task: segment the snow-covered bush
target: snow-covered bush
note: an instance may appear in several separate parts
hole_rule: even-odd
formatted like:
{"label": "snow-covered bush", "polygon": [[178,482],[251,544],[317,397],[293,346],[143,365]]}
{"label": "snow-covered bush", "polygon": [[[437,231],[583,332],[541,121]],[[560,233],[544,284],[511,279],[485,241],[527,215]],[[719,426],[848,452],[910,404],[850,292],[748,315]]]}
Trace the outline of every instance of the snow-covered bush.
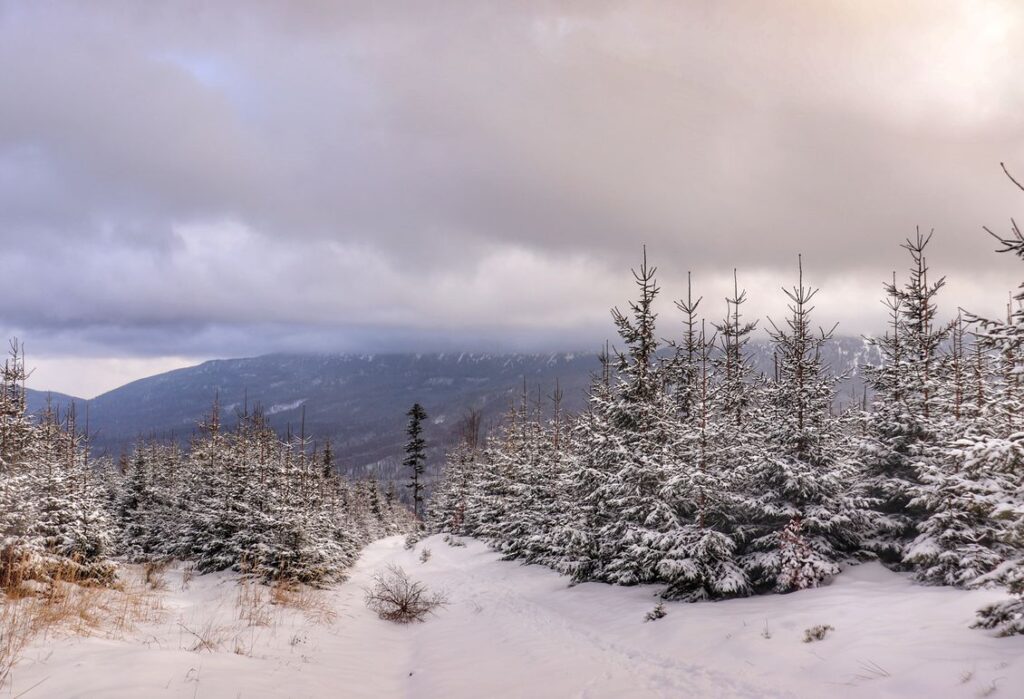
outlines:
{"label": "snow-covered bush", "polygon": [[804,635],[803,642],[808,643],[825,639],[829,633],[835,630],[833,626],[829,625],[815,625],[805,630]]}
{"label": "snow-covered bush", "polygon": [[655,621],[665,617],[667,613],[662,602],[659,602],[654,608],[645,615],[644,620],[646,622]]}

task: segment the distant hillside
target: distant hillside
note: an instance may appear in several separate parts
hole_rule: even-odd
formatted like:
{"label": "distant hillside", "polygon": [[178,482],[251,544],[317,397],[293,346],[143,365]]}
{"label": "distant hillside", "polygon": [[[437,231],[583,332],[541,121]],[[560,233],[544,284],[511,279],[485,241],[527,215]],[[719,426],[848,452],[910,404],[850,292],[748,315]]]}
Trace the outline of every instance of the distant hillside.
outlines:
{"label": "distant hillside", "polygon": [[86,401],[62,393],[42,391],[27,389],[27,401],[29,413],[38,414],[44,411],[49,404],[55,409],[59,409],[62,414],[72,402],[76,403],[78,409],[83,409]]}
{"label": "distant hillside", "polygon": [[[119,453],[140,438],[174,439],[185,443],[218,395],[225,422],[230,425],[243,406],[260,404],[277,430],[298,430],[305,408],[305,431],[320,443],[330,438],[341,470],[353,474],[372,473],[383,479],[392,478],[399,468],[404,441],[405,413],[413,402],[420,401],[431,417],[426,437],[433,446],[431,461],[435,466],[454,437],[459,420],[471,409],[482,411],[485,425],[495,425],[526,383],[529,392],[551,394],[558,379],[564,394],[564,407],[572,412],[584,407],[586,388],[598,364],[595,354],[486,355],[468,354],[314,355],[272,355],[243,359],[216,360],[132,382],[87,402],[53,393],[54,405],[64,408],[75,400],[81,425],[87,410],[95,453]],[[859,401],[862,389],[860,366],[876,358],[861,339],[841,338],[829,344],[825,358],[835,370],[850,373],[837,402],[844,405]],[[751,343],[751,356],[758,371],[772,372],[771,350],[765,343]],[[33,391],[29,397],[33,411],[43,408],[47,394]]]}

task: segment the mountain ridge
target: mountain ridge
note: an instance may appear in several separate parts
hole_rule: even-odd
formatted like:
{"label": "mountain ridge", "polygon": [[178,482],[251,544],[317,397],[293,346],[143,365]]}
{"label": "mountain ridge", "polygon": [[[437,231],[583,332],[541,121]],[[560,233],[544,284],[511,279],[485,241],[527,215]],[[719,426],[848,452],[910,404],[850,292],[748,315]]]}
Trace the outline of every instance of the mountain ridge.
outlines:
{"label": "mountain ridge", "polygon": [[[599,366],[596,352],[500,353],[460,352],[426,353],[299,354],[279,353],[241,358],[215,359],[133,381],[88,400],[30,389],[29,410],[39,412],[49,395],[55,407],[65,410],[73,403],[81,425],[87,415],[93,451],[117,456],[139,440],[169,438],[185,444],[218,399],[224,423],[230,426],[242,411],[260,404],[272,426],[281,432],[304,430],[321,444],[330,439],[340,471],[354,475],[370,474],[383,479],[397,478],[404,444],[405,413],[413,402],[423,403],[428,413],[429,461],[434,468],[441,462],[445,448],[454,440],[461,418],[470,411],[480,411],[485,424],[493,426],[525,389],[535,401],[539,392],[544,404],[558,382],[563,394],[563,409],[576,412],[585,406],[586,390]],[[863,388],[860,366],[877,360],[877,352],[862,338],[837,338],[827,346],[825,359],[839,373],[849,373],[840,388],[841,405],[859,401]],[[773,370],[769,343],[755,340],[748,346],[755,371],[769,373]]]}

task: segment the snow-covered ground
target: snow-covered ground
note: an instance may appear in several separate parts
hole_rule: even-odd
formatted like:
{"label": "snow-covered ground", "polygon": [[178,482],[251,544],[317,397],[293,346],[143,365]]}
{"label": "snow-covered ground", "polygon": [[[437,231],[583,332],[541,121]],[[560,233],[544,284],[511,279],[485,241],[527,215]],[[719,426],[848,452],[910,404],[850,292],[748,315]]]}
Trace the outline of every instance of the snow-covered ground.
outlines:
{"label": "snow-covered ground", "polygon": [[[68,637],[37,640],[14,670],[10,696],[60,697],[500,697],[1019,697],[1024,683],[1024,637],[1002,639],[968,628],[976,608],[1003,595],[998,591],[962,591],[918,586],[874,563],[848,569],[828,587],[791,594],[703,604],[666,603],[667,617],[645,624],[643,616],[655,606],[656,587],[623,588],[591,583],[568,588],[565,579],[546,569],[501,561],[477,541],[455,549],[433,536],[409,552],[395,536],[367,547],[347,583],[306,597],[298,606],[271,605],[266,588],[240,588],[235,576],[224,574],[197,577],[183,590],[180,568],[167,572],[163,619],[140,625],[121,639]],[[375,571],[396,563],[434,589],[446,589],[451,604],[424,623],[402,626],[379,620],[363,606],[363,591]],[[825,640],[805,644],[803,630],[819,623],[835,627]],[[427,563],[418,560],[424,546],[433,552]],[[198,648],[202,636],[213,648]]]}

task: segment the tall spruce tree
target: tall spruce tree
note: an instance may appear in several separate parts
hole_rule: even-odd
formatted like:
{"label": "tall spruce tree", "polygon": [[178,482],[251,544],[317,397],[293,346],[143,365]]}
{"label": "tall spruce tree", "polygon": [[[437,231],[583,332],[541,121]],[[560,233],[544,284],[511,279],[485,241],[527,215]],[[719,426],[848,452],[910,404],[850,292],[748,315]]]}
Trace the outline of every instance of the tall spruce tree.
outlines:
{"label": "tall spruce tree", "polygon": [[658,580],[657,569],[663,554],[661,536],[678,525],[674,511],[664,498],[663,490],[672,464],[671,436],[674,407],[667,392],[657,356],[656,314],[652,306],[659,292],[655,268],[648,265],[645,252],[640,268],[632,271],[639,295],[630,305],[629,314],[613,308],[612,316],[625,348],[617,354],[616,369],[610,392],[592,395],[590,420],[581,421],[581,428],[592,432],[580,435],[582,473],[599,471],[597,479],[587,476],[580,484],[591,482],[596,487],[578,493],[596,517],[596,555],[594,573],[598,578],[620,584],[634,584]]}
{"label": "tall spruce tree", "polygon": [[406,486],[412,490],[413,509],[414,515],[417,519],[421,518],[424,485],[422,479],[425,470],[426,458],[426,444],[423,434],[423,422],[427,417],[425,410],[419,403],[415,403],[406,414],[409,420],[406,432],[408,439],[405,448],[405,457],[402,464],[410,470],[410,481]]}

